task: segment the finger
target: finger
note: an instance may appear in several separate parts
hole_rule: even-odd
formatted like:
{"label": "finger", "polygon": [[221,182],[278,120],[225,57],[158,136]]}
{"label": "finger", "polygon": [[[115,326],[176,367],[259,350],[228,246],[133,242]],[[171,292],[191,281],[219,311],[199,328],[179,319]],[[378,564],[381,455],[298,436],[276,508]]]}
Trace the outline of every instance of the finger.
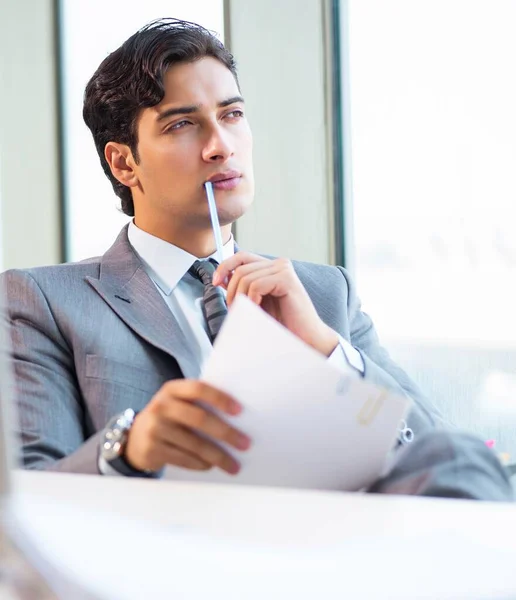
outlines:
{"label": "finger", "polygon": [[235,285],[235,281],[237,281],[244,275],[259,269],[267,268],[274,263],[270,260],[262,260],[259,261],[248,263],[241,265],[231,272],[231,273],[224,281],[220,283],[220,286],[228,290],[232,281]]}
{"label": "finger", "polygon": [[229,415],[237,415],[241,413],[242,407],[238,401],[224,392],[208,384],[198,380],[180,379],[176,379],[168,382],[164,384],[158,393],[160,402],[158,409],[159,412],[161,408],[161,403],[168,404],[172,398],[178,398],[184,401],[191,402],[201,401]]}
{"label": "finger", "polygon": [[201,471],[211,470],[212,464],[204,460],[168,443],[164,442],[161,449],[161,462],[165,464],[172,465],[192,470]]}
{"label": "finger", "polygon": [[246,295],[250,284],[257,279],[272,275],[278,271],[273,262],[267,262],[265,263],[254,263],[240,267],[236,269],[230,281],[227,289],[226,300],[228,307],[232,304],[237,294],[241,293]]}
{"label": "finger", "polygon": [[240,251],[220,264],[214,273],[212,281],[213,281],[213,285],[219,285],[227,279],[236,268],[246,264],[260,262],[270,262],[269,259],[250,253]]}
{"label": "finger", "polygon": [[178,400],[169,404],[167,412],[164,416],[170,424],[179,424],[203,433],[218,441],[224,442],[239,450],[245,451],[250,447],[251,441],[247,435],[227,423],[216,415],[201,407],[190,403]]}
{"label": "finger", "polygon": [[187,456],[194,457],[202,463],[218,467],[230,474],[235,474],[239,472],[240,468],[240,464],[228,453],[211,441],[204,438],[194,432],[183,427],[177,427],[171,428],[163,428],[162,433],[164,437],[162,441],[186,452]]}
{"label": "finger", "polygon": [[245,292],[249,299],[258,305],[260,305],[264,296],[271,296],[277,298],[284,296],[287,292],[285,285],[284,279],[281,274],[276,272],[266,277],[257,277],[249,281]]}

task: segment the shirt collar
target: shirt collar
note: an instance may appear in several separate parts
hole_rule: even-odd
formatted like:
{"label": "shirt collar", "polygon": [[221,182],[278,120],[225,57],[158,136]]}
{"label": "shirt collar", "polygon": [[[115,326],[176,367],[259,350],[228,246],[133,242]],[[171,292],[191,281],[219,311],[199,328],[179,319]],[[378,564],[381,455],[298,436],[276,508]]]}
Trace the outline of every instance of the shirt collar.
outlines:
{"label": "shirt collar", "polygon": [[[169,296],[196,260],[202,260],[180,248],[140,229],[131,220],[128,230],[128,238],[131,245],[142,261],[148,274],[165,295]],[[223,248],[223,254],[224,260],[234,255],[234,239],[232,233],[230,238]],[[211,256],[204,259],[212,258],[217,259],[217,255],[215,251]]]}

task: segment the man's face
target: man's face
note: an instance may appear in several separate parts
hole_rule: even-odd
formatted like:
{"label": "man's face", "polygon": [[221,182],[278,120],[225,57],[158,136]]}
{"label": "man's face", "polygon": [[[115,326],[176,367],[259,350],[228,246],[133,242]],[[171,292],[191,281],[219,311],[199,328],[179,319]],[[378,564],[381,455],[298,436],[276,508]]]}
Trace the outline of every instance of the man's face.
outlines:
{"label": "man's face", "polygon": [[232,223],[244,213],[253,200],[254,184],[252,161],[252,136],[244,111],[244,107],[237,84],[230,70],[218,60],[208,57],[195,62],[176,65],[170,68],[164,77],[165,95],[160,104],[142,111],[138,124],[138,145],[139,163],[135,168],[139,184],[133,191],[137,219],[145,212],[148,216],[174,219],[175,223],[196,228],[209,226],[209,212],[204,183],[212,178],[221,180],[213,183],[216,202],[221,225]]}

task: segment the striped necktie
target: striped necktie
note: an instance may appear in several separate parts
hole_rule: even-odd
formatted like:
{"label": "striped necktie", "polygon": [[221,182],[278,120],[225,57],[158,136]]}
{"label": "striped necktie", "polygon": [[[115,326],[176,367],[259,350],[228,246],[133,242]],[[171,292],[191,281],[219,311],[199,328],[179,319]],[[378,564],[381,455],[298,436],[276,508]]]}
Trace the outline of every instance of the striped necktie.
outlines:
{"label": "striped necktie", "polygon": [[220,287],[213,286],[212,281],[213,274],[218,266],[217,260],[211,259],[200,261],[198,259],[188,271],[191,275],[202,282],[204,286],[203,303],[203,312],[207,326],[210,340],[213,343],[222,325],[224,319],[228,312],[224,293]]}

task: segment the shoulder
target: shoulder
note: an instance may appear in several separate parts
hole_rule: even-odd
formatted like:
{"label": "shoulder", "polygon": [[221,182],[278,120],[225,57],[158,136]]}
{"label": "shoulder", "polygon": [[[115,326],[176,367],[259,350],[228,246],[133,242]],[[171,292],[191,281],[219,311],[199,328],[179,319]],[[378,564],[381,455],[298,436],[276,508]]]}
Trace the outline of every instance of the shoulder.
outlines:
{"label": "shoulder", "polygon": [[13,292],[19,291],[23,289],[39,287],[43,290],[52,290],[57,291],[66,290],[71,291],[79,285],[84,285],[86,276],[99,278],[101,257],[96,257],[79,262],[30,268],[26,269],[14,269],[8,270],[0,274],[0,284],[8,297]]}
{"label": "shoulder", "polygon": [[[349,273],[344,267],[296,260],[290,260],[291,264],[305,287],[310,288],[335,289],[347,291],[353,284]],[[265,258],[273,260],[280,257],[277,257],[272,255],[260,254]]]}
{"label": "shoulder", "polygon": [[345,288],[349,287],[349,274],[343,267],[309,262],[292,260],[292,264],[298,276],[304,283],[308,282],[314,285],[320,286],[327,289],[335,286],[339,288]]}

